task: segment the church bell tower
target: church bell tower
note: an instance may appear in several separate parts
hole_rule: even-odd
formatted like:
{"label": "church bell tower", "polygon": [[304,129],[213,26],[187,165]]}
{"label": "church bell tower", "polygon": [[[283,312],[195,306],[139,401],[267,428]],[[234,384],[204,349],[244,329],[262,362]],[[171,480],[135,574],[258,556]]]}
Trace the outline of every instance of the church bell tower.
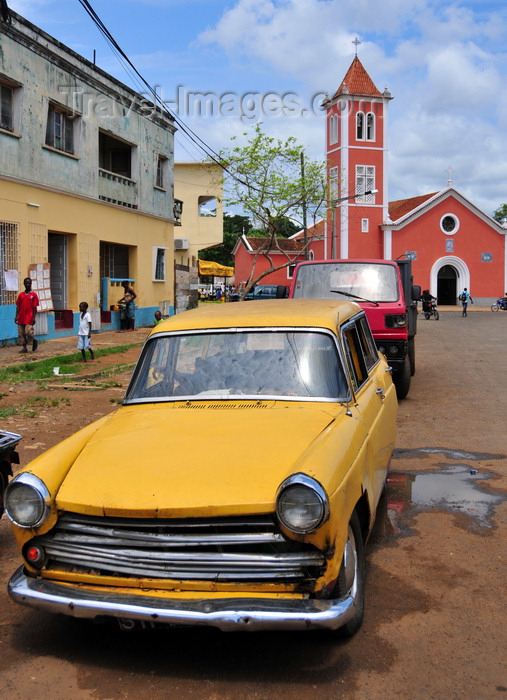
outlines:
{"label": "church bell tower", "polygon": [[[339,258],[390,258],[390,239],[385,238],[381,226],[388,219],[387,141],[388,127],[387,120],[388,104],[392,97],[387,89],[380,93],[355,53],[355,57],[338,89],[326,103],[326,143],[328,172],[329,200],[325,252],[326,259]],[[356,49],[359,42],[355,39]]]}

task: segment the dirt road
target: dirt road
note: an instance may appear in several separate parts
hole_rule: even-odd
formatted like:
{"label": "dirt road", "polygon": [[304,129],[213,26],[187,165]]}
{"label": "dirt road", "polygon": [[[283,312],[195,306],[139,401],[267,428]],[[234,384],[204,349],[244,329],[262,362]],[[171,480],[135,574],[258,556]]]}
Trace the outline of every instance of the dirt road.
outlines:
{"label": "dirt road", "polygon": [[[408,399],[400,403],[397,446],[385,506],[368,553],[366,617],[362,628],[353,639],[339,643],[319,633],[225,634],[211,630],[158,629],[122,633],[114,622],[102,625],[49,615],[16,605],[7,598],[6,583],[20,562],[5,516],[0,522],[0,696],[12,700],[37,696],[41,700],[147,698],[335,699],[424,698],[502,698],[507,691],[505,582],[507,462],[506,420],[507,374],[502,365],[507,337],[507,313],[475,312],[464,319],[457,311],[441,313],[440,322],[420,320],[417,344],[417,370]],[[77,378],[72,389],[59,388],[57,380],[42,391],[29,382],[12,387],[0,385],[0,408],[23,404],[34,395],[61,399],[39,401],[36,416],[14,415],[2,420],[2,427],[25,435],[20,447],[22,464],[82,426],[115,407],[139,350],[134,347],[123,354],[101,357],[85,369],[95,377],[88,384]],[[40,354],[51,354],[43,343]],[[135,340],[143,340],[143,331],[138,331]],[[113,375],[100,376],[110,367]]]}

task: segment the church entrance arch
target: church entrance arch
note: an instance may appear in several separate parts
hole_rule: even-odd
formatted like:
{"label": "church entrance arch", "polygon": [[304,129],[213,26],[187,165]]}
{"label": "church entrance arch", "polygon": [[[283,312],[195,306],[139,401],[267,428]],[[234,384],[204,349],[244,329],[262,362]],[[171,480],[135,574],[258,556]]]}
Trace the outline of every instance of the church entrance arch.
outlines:
{"label": "church entrance arch", "polygon": [[456,299],[458,295],[457,286],[457,273],[455,268],[450,265],[445,265],[438,271],[437,278],[437,295],[438,303],[442,305],[452,305],[456,303]]}
{"label": "church entrance arch", "polygon": [[465,287],[470,288],[470,275],[468,267],[464,261],[454,256],[447,256],[438,260],[433,264],[430,275],[431,293],[436,296],[440,305],[457,305],[459,292]]}

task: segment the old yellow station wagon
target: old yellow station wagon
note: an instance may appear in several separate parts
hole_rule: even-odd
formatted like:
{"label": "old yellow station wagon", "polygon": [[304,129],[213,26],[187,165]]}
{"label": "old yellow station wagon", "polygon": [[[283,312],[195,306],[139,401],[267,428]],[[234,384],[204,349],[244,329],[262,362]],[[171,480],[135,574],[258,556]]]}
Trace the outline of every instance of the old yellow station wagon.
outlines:
{"label": "old yellow station wagon", "polygon": [[394,445],[397,401],[388,366],[377,351],[364,313],[354,302],[275,300],[259,304],[226,304],[182,313],[157,326],[147,339],[120,409],[88,426],[34,460],[10,482],[6,496],[6,507],[24,562],[8,583],[11,599],[25,605],[84,618],[116,617],[125,628],[135,622],[214,626],[224,630],[295,629],[325,628],[352,635],[362,622],[365,577],[363,545],[372,526]]}

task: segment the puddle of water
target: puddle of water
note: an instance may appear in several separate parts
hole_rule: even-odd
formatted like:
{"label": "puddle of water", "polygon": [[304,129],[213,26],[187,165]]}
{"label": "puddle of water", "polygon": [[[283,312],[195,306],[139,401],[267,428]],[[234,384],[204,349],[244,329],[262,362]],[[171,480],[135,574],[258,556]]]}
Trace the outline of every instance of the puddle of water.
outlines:
{"label": "puddle of water", "polygon": [[386,495],[387,516],[396,535],[401,532],[400,515],[416,510],[418,511],[434,509],[463,514],[471,518],[482,528],[492,528],[493,507],[505,499],[504,495],[485,491],[479,482],[495,475],[485,472],[477,472],[466,465],[454,464],[437,471],[421,473],[409,472],[390,472],[388,476]]}

